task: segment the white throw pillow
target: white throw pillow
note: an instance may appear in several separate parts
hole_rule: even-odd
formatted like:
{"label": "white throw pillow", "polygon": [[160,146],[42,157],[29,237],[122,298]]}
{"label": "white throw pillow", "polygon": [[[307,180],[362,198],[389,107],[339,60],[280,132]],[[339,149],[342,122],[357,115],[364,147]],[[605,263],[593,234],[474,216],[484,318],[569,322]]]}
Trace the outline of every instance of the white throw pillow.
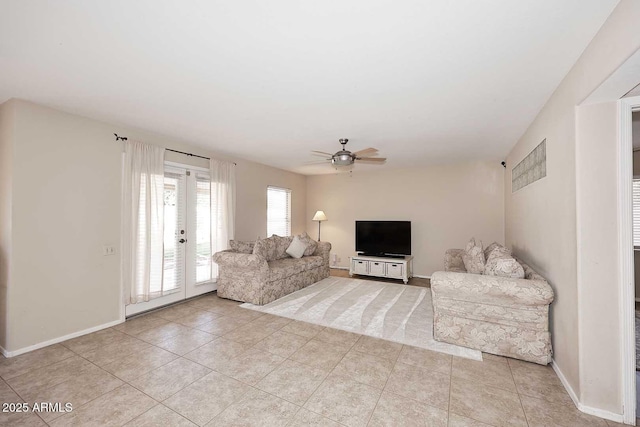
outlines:
{"label": "white throw pillow", "polygon": [[303,256],[307,246],[298,236],[295,236],[286,251],[287,254],[294,258],[300,258]]}

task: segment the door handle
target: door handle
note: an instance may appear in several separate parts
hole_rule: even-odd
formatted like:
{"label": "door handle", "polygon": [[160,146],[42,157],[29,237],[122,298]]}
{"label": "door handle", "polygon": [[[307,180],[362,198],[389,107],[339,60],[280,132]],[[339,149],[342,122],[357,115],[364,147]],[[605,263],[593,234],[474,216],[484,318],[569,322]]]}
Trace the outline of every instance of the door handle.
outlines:
{"label": "door handle", "polygon": [[179,240],[179,243],[185,243],[187,240],[183,238]]}

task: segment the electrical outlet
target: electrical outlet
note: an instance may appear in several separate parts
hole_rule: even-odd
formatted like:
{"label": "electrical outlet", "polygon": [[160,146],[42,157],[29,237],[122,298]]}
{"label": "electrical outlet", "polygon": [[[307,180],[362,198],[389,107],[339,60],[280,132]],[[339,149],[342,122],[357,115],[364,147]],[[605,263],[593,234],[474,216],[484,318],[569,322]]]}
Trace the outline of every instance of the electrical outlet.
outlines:
{"label": "electrical outlet", "polygon": [[103,256],[107,256],[114,255],[115,253],[115,247],[111,246],[105,246],[107,245],[103,246]]}

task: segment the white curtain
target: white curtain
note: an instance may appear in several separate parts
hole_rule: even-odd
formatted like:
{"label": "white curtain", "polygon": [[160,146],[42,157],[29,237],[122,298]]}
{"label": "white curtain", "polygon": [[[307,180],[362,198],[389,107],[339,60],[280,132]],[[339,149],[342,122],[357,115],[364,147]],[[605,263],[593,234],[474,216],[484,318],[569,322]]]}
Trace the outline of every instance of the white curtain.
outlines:
{"label": "white curtain", "polygon": [[[234,239],[235,229],[235,208],[236,200],[235,165],[229,162],[210,159],[210,177],[211,205],[212,209],[211,216],[211,255],[228,248],[228,243],[230,239]],[[212,279],[216,280],[218,276],[218,268],[216,264],[212,262]]]}
{"label": "white curtain", "polygon": [[123,217],[122,236],[123,247],[122,254],[122,276],[125,292],[124,298],[126,304],[133,304],[149,300],[154,297],[162,295],[163,268],[164,194],[164,148],[135,141],[124,141],[122,219]]}

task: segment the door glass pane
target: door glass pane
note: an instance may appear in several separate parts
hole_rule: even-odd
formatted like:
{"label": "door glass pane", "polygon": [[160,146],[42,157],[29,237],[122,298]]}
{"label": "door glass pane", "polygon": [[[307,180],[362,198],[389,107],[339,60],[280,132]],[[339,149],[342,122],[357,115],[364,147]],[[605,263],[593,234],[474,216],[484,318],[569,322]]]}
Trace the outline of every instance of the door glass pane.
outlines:
{"label": "door glass pane", "polygon": [[185,229],[183,212],[185,196],[184,191],[184,178],[181,174],[176,174],[165,172],[164,189],[164,264],[163,293],[171,292],[181,288],[183,279],[184,245],[178,241],[187,237],[180,232]]}
{"label": "door glass pane", "polygon": [[211,210],[210,181],[208,176],[199,174],[198,173],[196,181],[196,283],[206,282],[212,280],[211,268],[212,262],[211,255],[211,234],[210,230],[211,224]]}

